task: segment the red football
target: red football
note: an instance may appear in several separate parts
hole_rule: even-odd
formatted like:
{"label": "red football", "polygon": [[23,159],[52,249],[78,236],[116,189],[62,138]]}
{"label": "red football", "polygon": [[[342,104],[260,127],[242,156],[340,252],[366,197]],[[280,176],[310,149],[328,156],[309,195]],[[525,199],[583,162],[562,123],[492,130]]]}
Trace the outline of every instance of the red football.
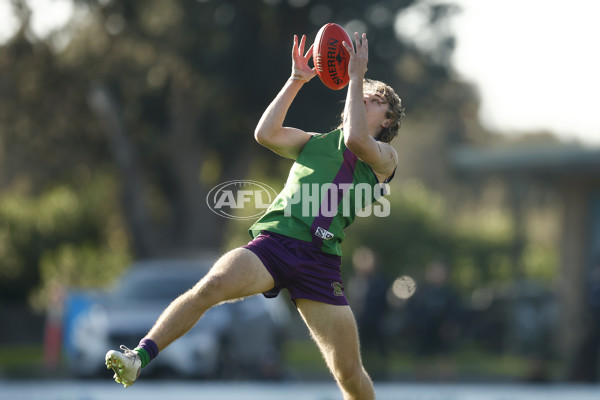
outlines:
{"label": "red football", "polygon": [[327,23],[318,31],[313,48],[313,59],[316,67],[317,73],[323,83],[331,89],[336,90],[344,88],[349,82],[348,68],[349,58],[349,54],[342,44],[342,40],[351,45],[352,45],[350,37],[342,27],[334,23]]}

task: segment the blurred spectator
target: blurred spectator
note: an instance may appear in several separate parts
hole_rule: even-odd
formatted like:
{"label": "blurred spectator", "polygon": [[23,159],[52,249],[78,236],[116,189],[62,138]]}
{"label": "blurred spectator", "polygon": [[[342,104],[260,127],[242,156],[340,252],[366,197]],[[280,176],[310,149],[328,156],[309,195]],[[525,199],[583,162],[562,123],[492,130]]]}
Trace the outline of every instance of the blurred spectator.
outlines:
{"label": "blurred spectator", "polygon": [[587,328],[585,332],[574,359],[569,376],[569,380],[577,382],[594,382],[598,381],[600,346],[600,263],[597,263],[590,272],[586,296],[586,307],[589,315]]}
{"label": "blurred spectator", "polygon": [[386,375],[388,354],[387,343],[387,338],[384,331],[384,319],[388,310],[387,295],[388,284],[378,270],[376,257],[373,251],[366,247],[359,247],[354,251],[352,259],[355,276],[348,283],[348,297],[356,317],[364,355],[366,367],[374,379],[383,379]]}
{"label": "blurred spectator", "polygon": [[547,383],[551,382],[549,375],[549,367],[548,363],[546,359],[542,357],[531,357],[528,361],[528,365],[523,381],[526,383],[532,383],[536,384],[541,383]]}
{"label": "blurred spectator", "polygon": [[53,370],[58,366],[60,359],[64,309],[65,291],[62,285],[56,281],[50,287],[48,296],[45,325],[44,330],[44,362],[46,369]]}
{"label": "blurred spectator", "polygon": [[[448,284],[449,271],[447,266],[444,262],[436,260],[426,266],[423,283],[417,285],[417,289],[414,295],[408,299],[406,306],[408,333],[415,346],[415,350],[419,358],[418,374],[421,379],[432,378],[433,372],[440,379],[446,380],[454,378],[455,372],[454,363],[450,354],[457,343],[461,332],[461,323],[463,311],[459,296]],[[432,367],[436,367],[437,371],[431,371]],[[437,366],[432,363],[435,358]]]}

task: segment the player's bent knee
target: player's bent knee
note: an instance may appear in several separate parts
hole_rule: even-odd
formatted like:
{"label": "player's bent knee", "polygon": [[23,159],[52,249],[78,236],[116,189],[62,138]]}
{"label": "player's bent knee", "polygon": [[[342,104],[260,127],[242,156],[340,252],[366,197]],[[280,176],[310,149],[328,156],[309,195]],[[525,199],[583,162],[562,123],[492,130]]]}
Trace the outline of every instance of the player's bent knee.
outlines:
{"label": "player's bent knee", "polygon": [[337,380],[341,383],[348,383],[352,384],[360,381],[364,373],[364,369],[360,363],[350,363],[336,366],[334,373]]}

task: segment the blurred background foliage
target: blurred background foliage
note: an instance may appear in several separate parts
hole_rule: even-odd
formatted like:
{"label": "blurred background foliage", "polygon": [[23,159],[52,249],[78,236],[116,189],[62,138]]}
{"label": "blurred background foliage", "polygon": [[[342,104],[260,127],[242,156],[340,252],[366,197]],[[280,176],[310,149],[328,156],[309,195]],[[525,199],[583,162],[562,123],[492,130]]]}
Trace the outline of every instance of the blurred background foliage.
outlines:
{"label": "blurred background foliage", "polygon": [[131,261],[132,255],[126,227],[121,215],[119,202],[115,195],[117,186],[114,178],[105,174],[93,178],[88,170],[80,169],[74,179],[78,184],[74,186],[64,183],[51,185],[33,196],[28,182],[20,181],[3,192],[0,201],[1,236],[0,257],[2,261],[0,287],[3,302],[20,302],[30,300],[40,310],[46,302],[44,289],[55,284],[71,287],[90,288],[105,283]]}
{"label": "blurred background foliage", "polygon": [[[476,90],[453,74],[450,62],[454,40],[447,21],[458,10],[450,3],[422,4],[422,38],[429,38],[423,45],[397,35],[393,16],[416,2],[408,0],[352,1],[124,1],[76,0],[80,12],[69,26],[45,38],[36,38],[28,27],[30,14],[26,2],[12,1],[22,20],[20,32],[0,48],[0,183],[2,300],[23,301],[53,278],[74,286],[100,285],[129,260],[243,243],[247,238],[242,224],[221,219],[204,206],[205,194],[217,183],[233,179],[251,179],[282,183],[290,164],[253,142],[252,131],[262,112],[288,76],[290,67],[289,51],[293,34],[306,34],[310,43],[321,25],[334,20],[352,31],[368,31],[371,48],[368,76],[389,82],[401,95],[408,112],[401,135],[394,144],[402,157],[392,189],[392,217],[358,222],[345,246],[348,251],[362,242],[378,251],[390,276],[401,270],[418,271],[434,254],[452,261],[454,278],[465,291],[490,280],[512,278],[516,274],[549,279],[557,264],[552,238],[536,235],[534,224],[552,220],[542,216],[529,215],[533,231],[524,238],[526,251],[513,255],[515,227],[505,203],[502,182],[465,185],[452,174],[445,152],[455,144],[491,142],[499,138],[483,130],[477,122],[478,100]],[[311,131],[326,131],[336,126],[345,91],[331,92],[316,80],[302,89],[285,123]],[[511,265],[519,257],[520,271]],[[79,264],[77,275],[69,269]]]}
{"label": "blurred background foliage", "polygon": [[[400,90],[411,116],[423,112],[444,114],[442,126],[453,126],[455,141],[462,136],[457,109],[465,105],[440,97],[446,86],[466,86],[451,80],[448,59],[452,45],[452,37],[439,37],[428,53],[396,38],[391,14],[411,5],[412,1],[387,1],[375,3],[339,1],[244,1],[240,2],[204,1],[127,1],[123,2],[80,0],[78,15],[68,27],[43,39],[34,37],[28,26],[30,14],[25,1],[12,2],[22,21],[20,32],[0,48],[0,96],[1,168],[0,183],[3,204],[11,204],[11,199],[26,209],[31,224],[49,213],[60,222],[60,232],[33,230],[18,217],[19,210],[5,205],[3,248],[12,253],[1,266],[8,287],[13,279],[20,279],[20,290],[2,291],[2,297],[24,300],[41,282],[43,265],[48,264],[48,247],[58,259],[63,241],[69,243],[76,255],[94,250],[101,254],[112,236],[84,210],[95,210],[99,215],[120,217],[120,251],[141,258],[222,245],[227,222],[204,207],[204,197],[214,184],[232,179],[283,179],[290,165],[254,143],[252,133],[259,116],[289,75],[291,39],[294,34],[307,34],[309,43],[323,23],[334,20],[352,30],[367,31],[372,44],[369,75],[388,82]],[[344,92],[332,92],[315,80],[301,92],[285,123],[312,131],[327,131],[337,125]],[[112,201],[92,197],[77,170],[96,177],[101,170],[105,179],[94,179]],[[429,9],[431,29],[443,23],[454,8],[449,5]],[[63,214],[52,214],[46,202],[63,192]],[[68,284],[82,284],[86,281],[69,279]],[[402,146],[403,153],[419,151]],[[102,213],[93,201],[103,205]],[[24,205],[34,201],[35,207]]]}
{"label": "blurred background foliage", "polygon": [[[466,300],[481,286],[527,278],[551,284],[558,270],[559,203],[547,187],[530,187],[520,213],[514,213],[509,184],[501,179],[472,180],[455,174],[448,158],[448,151],[460,143],[499,145],[508,139],[485,130],[478,122],[479,100],[476,88],[461,80],[452,70],[451,59],[454,41],[448,22],[459,9],[451,3],[404,0],[254,0],[230,1],[202,0],[73,0],[79,10],[70,25],[43,38],[36,37],[29,27],[31,14],[25,1],[11,1],[22,22],[18,33],[0,48],[0,304],[27,303],[42,310],[53,285],[84,288],[105,286],[134,259],[197,253],[209,248],[222,250],[248,242],[248,221],[226,220],[211,212],[204,201],[209,190],[219,183],[234,179],[254,179],[280,190],[292,161],[282,159],[254,142],[252,131],[264,110],[289,76],[292,36],[306,34],[309,44],[323,23],[335,21],[350,31],[367,32],[370,44],[369,77],[385,81],[398,90],[407,111],[400,136],[393,143],[401,158],[395,178],[391,185],[391,215],[387,218],[358,218],[343,247],[346,255],[362,244],[373,249],[388,280],[404,275],[422,278],[425,265],[435,259],[444,259],[450,267],[450,281]],[[304,87],[289,112],[286,125],[323,133],[337,126],[346,91],[332,92],[316,79]],[[394,27],[403,11],[415,5],[420,17],[419,38],[404,38]],[[537,143],[556,141],[550,133],[542,132],[518,140]],[[352,279],[350,256],[344,260],[345,279]]]}

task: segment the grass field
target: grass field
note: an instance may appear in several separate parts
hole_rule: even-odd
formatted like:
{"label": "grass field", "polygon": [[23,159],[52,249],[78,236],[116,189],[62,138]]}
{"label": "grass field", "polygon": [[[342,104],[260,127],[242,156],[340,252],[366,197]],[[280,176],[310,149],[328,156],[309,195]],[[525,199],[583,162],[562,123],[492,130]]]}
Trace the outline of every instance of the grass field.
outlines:
{"label": "grass field", "polygon": [[[374,353],[363,350],[363,357],[365,365],[375,379],[380,377],[384,380],[415,381],[500,382],[525,382],[532,378],[531,374],[538,372],[534,369],[544,368],[542,372],[548,381],[563,381],[566,372],[559,361],[548,361],[541,364],[539,360],[511,354],[495,354],[483,351],[479,349],[465,347],[447,356],[418,357],[410,352],[391,352],[385,360]],[[308,340],[287,341],[284,348],[284,356],[288,367],[294,374],[303,378],[313,378],[330,377],[321,356],[314,344]],[[380,371],[385,364],[385,371]]]}
{"label": "grass field", "polygon": [[[520,382],[525,380],[532,367],[532,360],[522,357],[506,354],[491,354],[475,349],[464,348],[448,357],[436,357],[420,358],[408,352],[392,352],[385,361],[370,351],[364,351],[363,357],[366,367],[375,379],[405,381],[423,381],[492,382]],[[318,350],[311,340],[289,340],[284,344],[283,354],[287,372],[290,379],[326,380],[330,379],[330,375]],[[57,375],[57,371],[52,371],[44,368],[42,347],[37,345],[0,346],[0,377],[40,377]],[[551,362],[545,365],[547,377],[550,381],[561,381],[565,371],[558,362]]]}

